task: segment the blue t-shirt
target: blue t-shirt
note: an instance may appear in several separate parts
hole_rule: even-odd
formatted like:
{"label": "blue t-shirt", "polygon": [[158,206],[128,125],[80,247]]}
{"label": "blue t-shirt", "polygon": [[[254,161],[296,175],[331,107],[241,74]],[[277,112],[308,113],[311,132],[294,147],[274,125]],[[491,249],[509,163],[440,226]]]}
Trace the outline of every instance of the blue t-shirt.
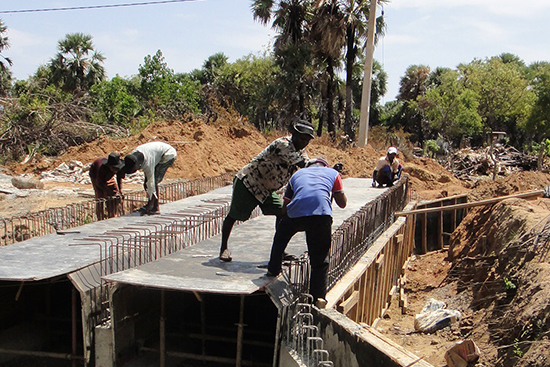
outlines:
{"label": "blue t-shirt", "polygon": [[[339,174],[336,170],[326,167],[311,167],[298,170],[291,178],[284,197],[291,200],[287,207],[287,213],[288,217],[293,218],[318,215],[328,215],[332,216],[331,196],[333,192],[342,190],[341,185],[341,179]],[[340,184],[335,189],[335,183],[339,178]]]}

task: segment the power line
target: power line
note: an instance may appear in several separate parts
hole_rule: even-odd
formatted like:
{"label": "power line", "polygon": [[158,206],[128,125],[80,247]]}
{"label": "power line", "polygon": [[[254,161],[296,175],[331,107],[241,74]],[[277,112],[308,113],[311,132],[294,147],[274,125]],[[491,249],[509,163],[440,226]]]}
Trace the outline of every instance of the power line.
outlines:
{"label": "power line", "polygon": [[103,8],[115,8],[126,7],[141,6],[175,3],[194,1],[198,0],[162,0],[160,1],[154,1],[138,3],[110,4],[112,5],[97,5],[83,6],[71,7],[49,8],[35,9],[13,10],[4,10],[0,11],[0,14],[29,13],[40,12],[67,11],[74,10],[102,9]]}

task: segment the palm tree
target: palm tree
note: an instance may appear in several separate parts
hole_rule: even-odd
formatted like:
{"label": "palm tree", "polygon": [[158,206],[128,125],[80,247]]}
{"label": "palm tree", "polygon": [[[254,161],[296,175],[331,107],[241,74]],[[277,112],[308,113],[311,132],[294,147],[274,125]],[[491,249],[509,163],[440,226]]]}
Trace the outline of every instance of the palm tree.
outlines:
{"label": "palm tree", "polygon": [[283,113],[290,115],[297,115],[303,118],[307,118],[306,103],[308,93],[309,81],[308,67],[311,62],[311,46],[307,38],[309,33],[308,24],[311,14],[311,0],[281,0],[277,2],[273,0],[255,0],[252,5],[253,18],[266,26],[272,20],[272,28],[278,32],[274,45],[276,63],[281,69],[280,84],[283,88],[279,91],[281,99],[284,104]]}
{"label": "palm tree", "polygon": [[[418,97],[424,95],[429,87],[431,71],[429,67],[424,65],[412,65],[407,68],[404,76],[401,78],[400,83],[399,93],[397,97],[397,101],[401,102],[401,111],[398,115],[403,116],[400,122],[406,131],[411,133],[411,140],[423,143],[426,137],[424,123],[422,115],[417,107],[417,101]],[[432,75],[431,81],[437,83],[437,75]]]}
{"label": "palm tree", "polygon": [[105,79],[105,70],[102,64],[106,58],[100,52],[95,51],[91,36],[80,33],[66,34],[66,38],[58,42],[58,52],[55,57],[50,60],[50,68],[52,72],[52,78],[54,83],[62,87],[65,91],[72,92],[85,92],[93,85]]}
{"label": "palm tree", "polygon": [[[346,94],[345,117],[344,129],[346,133],[350,138],[354,139],[354,132],[352,118],[353,103],[352,99],[353,91],[353,69],[359,51],[363,46],[367,37],[367,24],[370,13],[370,1],[364,0],[338,0],[344,17],[344,21],[346,28],[346,53],[345,57],[346,79]],[[383,15],[376,19],[375,44],[378,38],[384,34],[385,24]],[[381,4],[387,0],[374,0]]]}
{"label": "palm tree", "polygon": [[9,48],[10,44],[7,36],[5,36],[5,32],[7,31],[7,27],[0,18],[0,81],[0,95],[5,95],[9,89],[11,85],[11,72],[6,64],[6,63],[10,66],[13,64],[11,59],[2,55],[2,51]]}
{"label": "palm tree", "polygon": [[417,97],[426,93],[431,70],[429,67],[424,65],[412,65],[407,68],[404,76],[400,79],[400,85],[399,94],[397,98],[398,100],[409,101],[416,101]]}
{"label": "palm tree", "polygon": [[[327,75],[326,90],[327,131],[333,136],[335,132],[334,115],[335,77],[335,69],[339,67],[341,53],[345,39],[345,28],[343,22],[343,17],[338,6],[337,0],[329,1],[317,0],[313,17],[311,23],[311,32],[310,37],[314,46],[313,48],[316,56],[325,66]],[[322,130],[322,121],[320,118],[318,129],[318,136]]]}

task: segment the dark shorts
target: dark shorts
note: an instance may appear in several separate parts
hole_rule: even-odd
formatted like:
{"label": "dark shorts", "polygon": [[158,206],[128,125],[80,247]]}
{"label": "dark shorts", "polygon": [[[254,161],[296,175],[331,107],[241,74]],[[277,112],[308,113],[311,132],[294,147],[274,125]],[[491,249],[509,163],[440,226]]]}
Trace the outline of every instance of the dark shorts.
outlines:
{"label": "dark shorts", "polygon": [[172,159],[166,162],[157,164],[155,167],[155,181],[156,185],[162,181],[168,168],[174,163],[175,159],[175,158]]}
{"label": "dark shorts", "polygon": [[377,175],[376,180],[380,185],[389,185],[393,184],[391,168],[389,166],[385,166],[385,167],[378,171]]}
{"label": "dark shorts", "polygon": [[[154,175],[155,181],[155,187],[157,191],[158,189],[158,185],[163,179],[165,175],[168,168],[175,162],[175,158],[166,162],[157,164],[155,167]],[[147,178],[145,178],[143,186],[145,190],[146,192],[147,190]]]}
{"label": "dark shorts", "polygon": [[277,193],[274,192],[262,203],[255,198],[245,186],[241,180],[235,177],[233,184],[233,190],[230,209],[229,212],[229,216],[237,220],[242,221],[248,220],[254,209],[258,206],[260,207],[264,215],[272,215],[281,216],[283,204],[282,200]]}

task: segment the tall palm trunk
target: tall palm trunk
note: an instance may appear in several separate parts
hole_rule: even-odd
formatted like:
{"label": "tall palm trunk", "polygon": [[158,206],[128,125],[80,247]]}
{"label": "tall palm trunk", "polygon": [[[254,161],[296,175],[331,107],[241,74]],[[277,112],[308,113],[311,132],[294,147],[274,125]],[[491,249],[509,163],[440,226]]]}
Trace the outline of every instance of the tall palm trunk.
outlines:
{"label": "tall palm trunk", "polygon": [[334,113],[334,62],[333,58],[329,56],[327,59],[327,72],[329,76],[327,84],[327,130],[332,138],[335,136]]}
{"label": "tall palm trunk", "polygon": [[299,85],[299,92],[298,99],[299,103],[298,108],[300,118],[305,119],[307,119],[307,116],[305,116],[306,109],[305,106],[305,86],[304,82],[300,80]]}
{"label": "tall palm trunk", "polygon": [[352,123],[352,110],[353,106],[352,95],[352,81],[353,67],[355,60],[357,52],[357,48],[355,46],[355,26],[349,25],[346,31],[346,41],[347,45],[346,60],[346,93],[345,113],[344,130],[350,139],[354,140],[355,138]]}

